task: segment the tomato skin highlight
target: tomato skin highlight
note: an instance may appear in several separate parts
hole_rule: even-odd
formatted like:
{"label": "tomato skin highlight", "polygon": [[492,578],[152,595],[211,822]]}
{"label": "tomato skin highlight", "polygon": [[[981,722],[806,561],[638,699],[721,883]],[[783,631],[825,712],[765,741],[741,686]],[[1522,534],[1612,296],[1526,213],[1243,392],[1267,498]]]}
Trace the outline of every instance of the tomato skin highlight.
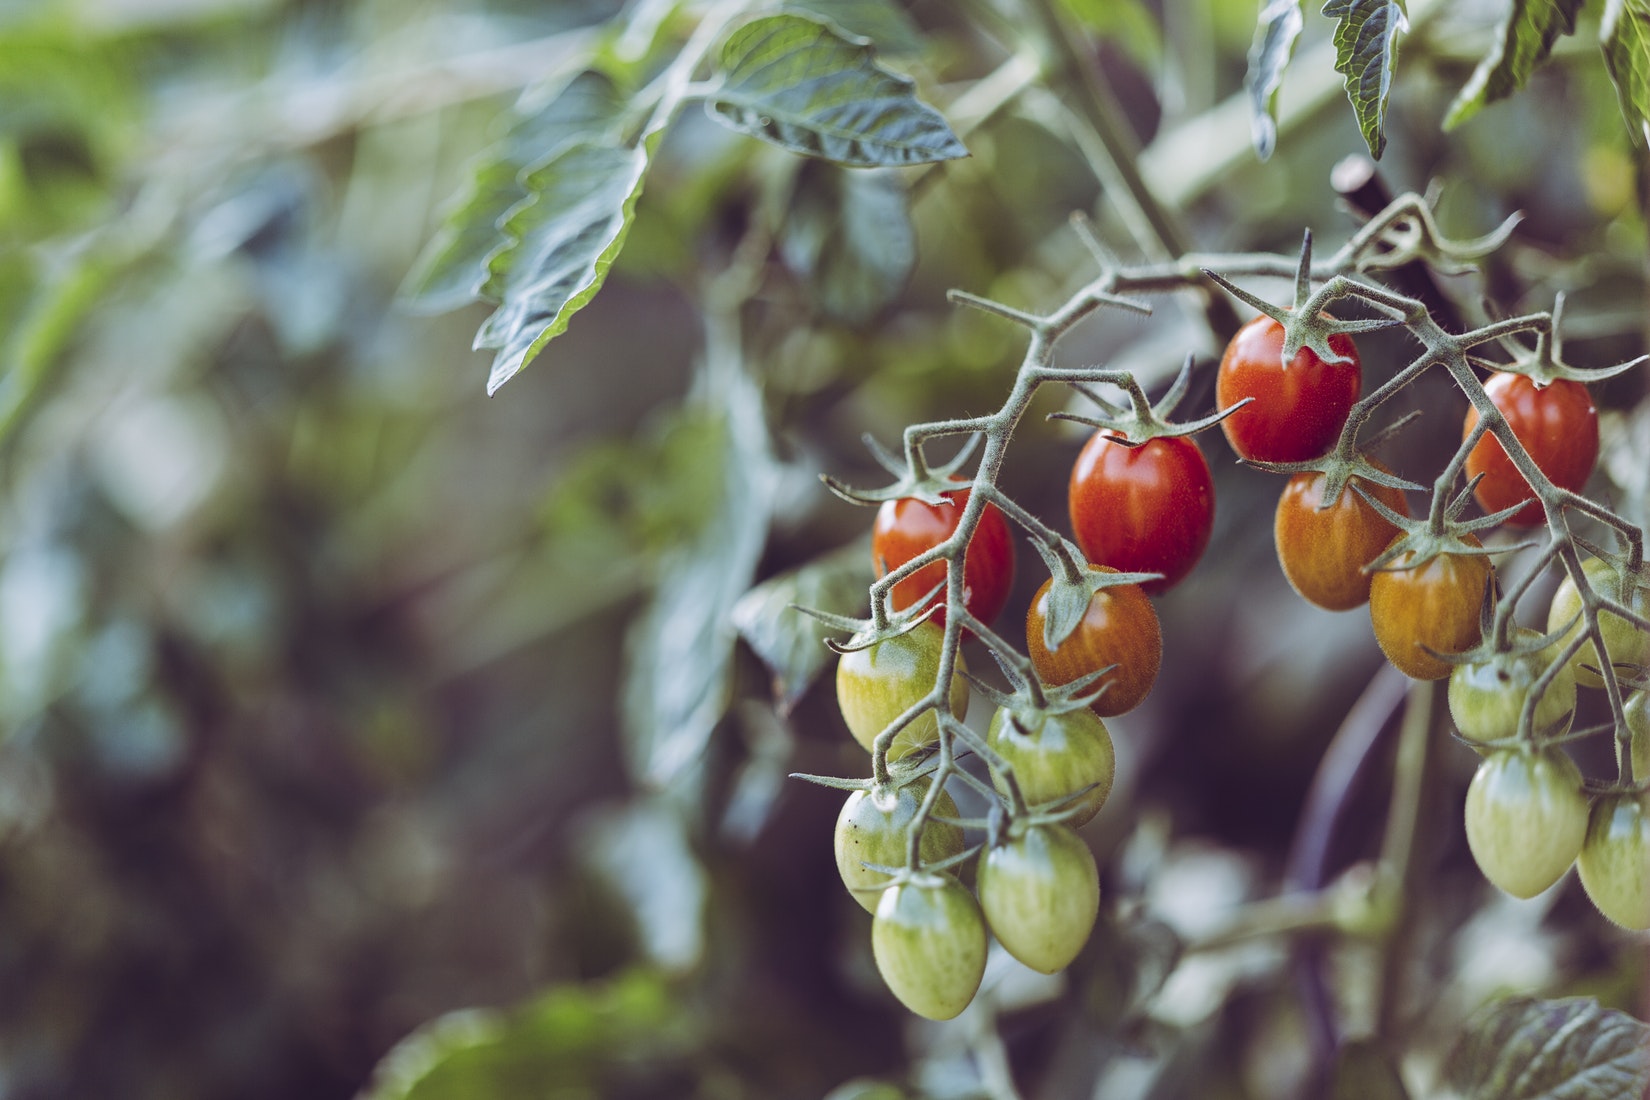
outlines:
{"label": "tomato skin highlight", "polygon": [[1100,893],[1097,867],[1092,853],[1072,829],[1060,824],[1031,826],[1023,835],[982,851],[976,877],[980,905],[990,929],[1011,955],[1033,969],[1050,975],[1066,967],[1086,944],[1097,917]]}
{"label": "tomato skin highlight", "polygon": [[1620,794],[1601,797],[1593,806],[1584,844],[1577,862],[1579,877],[1588,896],[1606,918],[1623,927],[1640,931],[1650,929],[1650,810],[1643,795]]}
{"label": "tomato skin highlight", "polygon": [[[1462,737],[1472,741],[1485,742],[1513,736],[1517,731],[1519,716],[1534,683],[1545,673],[1560,650],[1554,645],[1535,653],[1523,655],[1497,654],[1490,660],[1454,666],[1449,678],[1448,701],[1453,721]],[[1569,665],[1557,672],[1536,707],[1533,719],[1535,732],[1561,735],[1570,728],[1576,704],[1575,676]],[[1525,628],[1515,628],[1515,638],[1534,639],[1538,632]]]}
{"label": "tomato skin highlight", "polygon": [[[875,914],[881,886],[890,881],[891,876],[862,865],[868,863],[899,867],[906,863],[906,833],[931,783],[925,777],[898,788],[886,787],[853,792],[844,803],[836,823],[833,844],[837,867],[845,887],[867,912]],[[962,828],[929,818],[918,852],[925,864],[955,856],[965,848]],[[956,805],[949,793],[942,790],[935,800],[934,813],[953,818],[959,816]]]}
{"label": "tomato skin highlight", "polygon": [[[1599,621],[1606,652],[1619,677],[1632,674],[1637,666],[1650,663],[1650,632],[1642,631],[1634,624],[1608,611],[1601,611]],[[1602,558],[1587,558],[1582,563],[1582,571],[1592,589],[1642,615],[1650,617],[1650,590],[1635,584],[1624,594],[1615,567]],[[1579,591],[1567,572],[1552,598],[1547,621],[1547,632],[1554,632],[1569,623],[1583,609]],[[1570,663],[1578,686],[1603,688],[1603,678],[1595,669],[1603,668],[1596,644],[1589,639],[1572,657]],[[1578,621],[1559,643],[1561,649],[1584,625]]]}
{"label": "tomato skin highlight", "polygon": [[[1058,713],[1038,712],[1018,714],[1012,724],[1007,711],[999,707],[987,731],[987,743],[1013,768],[1015,779],[1027,804],[1034,807],[1064,799],[1085,788],[1093,787],[1077,801],[1082,809],[1064,822],[1075,830],[1094,818],[1109,795],[1115,776],[1115,751],[1108,729],[1092,710],[1086,708]],[[1007,783],[994,769],[993,781],[998,790],[1007,795]]]}
{"label": "tomato skin highlight", "polygon": [[[1158,673],[1162,651],[1161,627],[1154,607],[1138,585],[1122,585],[1100,590],[1092,596],[1085,615],[1072,634],[1053,651],[1044,644],[1047,600],[1053,579],[1041,585],[1026,615],[1027,651],[1039,676],[1047,685],[1063,685],[1114,663],[1118,666],[1100,680],[1107,688],[1090,706],[1099,717],[1112,717],[1134,709],[1148,694]],[[1091,570],[1118,572],[1106,566],[1090,565]]]}
{"label": "tomato skin highlight", "polygon": [[872,924],[872,947],[878,970],[894,995],[913,1013],[935,1020],[951,1019],[960,1014],[972,1000],[983,978],[989,939],[980,907],[965,887],[952,875],[925,873],[883,891]]}
{"label": "tomato skin highlight", "polygon": [[[1322,472],[1293,474],[1280,497],[1274,519],[1275,546],[1281,568],[1295,591],[1310,603],[1331,611],[1351,610],[1368,602],[1373,575],[1362,572],[1400,532],[1347,484],[1334,505],[1320,511],[1326,480]],[[1351,479],[1394,512],[1407,517],[1410,513],[1403,490],[1355,478]]]}
{"label": "tomato skin highlight", "polygon": [[1581,852],[1588,825],[1588,801],[1583,793],[1580,769],[1560,749],[1540,751],[1495,750],[1481,762],[1468,789],[1465,808],[1466,835],[1472,854],[1484,876],[1501,890],[1518,898],[1531,898],[1557,883]]}
{"label": "tomato skin highlight", "polygon": [[[1442,553],[1416,568],[1376,571],[1371,585],[1370,614],[1377,643],[1391,664],[1413,679],[1438,680],[1449,676],[1454,666],[1426,652],[1423,645],[1441,653],[1459,653],[1470,649],[1480,639],[1480,610],[1492,570],[1485,556]],[[1400,567],[1412,558],[1408,551],[1392,564]],[[1468,535],[1468,540],[1476,546],[1477,540]]]}
{"label": "tomato skin highlight", "polygon": [[1182,580],[1205,552],[1213,529],[1215,502],[1213,480],[1207,461],[1195,441],[1185,437],[1157,437],[1131,448],[1103,430],[1092,435],[1073,465],[1068,491],[1068,511],[1075,538],[1089,562],[1110,566],[1121,572],[1162,573],[1164,579],[1140,585],[1149,594],[1159,594]]}
{"label": "tomato skin highlight", "polygon": [[1247,323],[1228,343],[1216,377],[1216,405],[1223,411],[1249,396],[1256,400],[1221,421],[1221,428],[1232,448],[1243,458],[1275,462],[1305,461],[1325,454],[1336,442],[1361,389],[1361,364],[1352,338],[1341,333],[1329,337],[1329,348],[1351,362],[1327,363],[1308,348],[1301,348],[1285,369],[1282,359],[1284,327],[1264,314]]}
{"label": "tomato skin highlight", "polygon": [[[1595,466],[1600,446],[1597,412],[1585,385],[1563,378],[1540,388],[1526,375],[1496,371],[1485,383],[1485,391],[1540,470],[1558,487],[1579,493]],[[1506,521],[1511,526],[1532,527],[1545,523],[1545,511],[1495,436],[1486,434],[1475,444],[1466,461],[1466,476],[1486,475],[1473,492],[1484,513],[1494,513],[1525,500],[1531,501]],[[1463,441],[1479,421],[1478,410],[1468,408],[1463,427]]]}
{"label": "tomato skin highlight", "polygon": [[[882,730],[931,691],[937,680],[944,632],[931,622],[924,621],[906,633],[842,655],[838,663],[836,683],[839,708],[852,735],[868,752],[873,750],[875,740]],[[938,739],[938,721],[931,710],[918,716],[896,734],[886,756],[890,762]],[[949,700],[953,714],[961,720],[967,712],[968,688],[961,675],[967,669],[962,653],[957,653]]]}
{"label": "tomato skin highlight", "polygon": [[[943,494],[951,504],[931,505],[912,497],[886,501],[879,507],[873,527],[872,542],[873,562],[878,578],[946,540],[955,532],[971,491],[960,488]],[[988,625],[1003,610],[1011,590],[1015,564],[1015,553],[1009,525],[997,506],[987,503],[964,555],[964,604],[971,615]],[[893,586],[892,600],[895,611],[911,607],[947,579],[946,561],[930,563]],[[945,612],[943,606],[930,620],[943,626]],[[943,589],[934,599],[944,604]]]}

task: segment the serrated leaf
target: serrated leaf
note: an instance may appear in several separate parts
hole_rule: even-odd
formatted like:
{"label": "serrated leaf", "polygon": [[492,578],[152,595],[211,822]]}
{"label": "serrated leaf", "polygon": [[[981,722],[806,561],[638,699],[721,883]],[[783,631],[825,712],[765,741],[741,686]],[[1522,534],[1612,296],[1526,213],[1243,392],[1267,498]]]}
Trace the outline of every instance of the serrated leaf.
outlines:
{"label": "serrated leaf", "polygon": [[753,20],[732,33],[720,51],[718,84],[705,103],[708,114],[725,125],[803,155],[818,156],[853,168],[919,164],[965,156],[968,152],[938,111],[915,98],[912,81],[876,65],[872,48],[864,41],[845,38],[828,24],[797,14],[781,14]]}
{"label": "serrated leaf", "polygon": [[921,32],[914,20],[899,6],[889,0],[790,0],[782,6],[786,10],[809,13],[827,20],[849,34],[869,39],[881,53],[914,54],[922,49]]}
{"label": "serrated leaf", "polygon": [[1615,85],[1621,107],[1634,141],[1641,145],[1650,144],[1650,0],[1609,0],[1601,27],[1601,43],[1607,68]]}
{"label": "serrated leaf", "polygon": [[1589,997],[1547,1001],[1519,996],[1499,1002],[1476,1019],[1448,1057],[1444,1072],[1446,1082],[1468,1100],[1639,1100],[1650,1086],[1650,1028],[1625,1013],[1604,1009]]}
{"label": "serrated leaf", "polygon": [[1525,86],[1534,70],[1549,54],[1559,35],[1574,33],[1577,15],[1583,0],[1511,0],[1507,15],[1500,27],[1492,50],[1480,63],[1452,104],[1443,124],[1445,130],[1452,129],[1473,116],[1486,104],[1502,99]]}
{"label": "serrated leaf", "polygon": [[490,396],[534,358],[549,341],[565,330],[573,315],[596,295],[625,240],[658,137],[657,131],[634,148],[580,141],[523,176],[528,195],[509,212],[501,226],[505,242],[487,258],[488,278],[481,291],[501,303],[477,333],[474,347],[496,349],[486,389]]}
{"label": "serrated leaf", "polygon": [[476,299],[487,276],[486,258],[503,242],[498,222],[530,193],[520,176],[532,166],[552,158],[576,140],[604,133],[621,115],[624,105],[612,81],[602,74],[588,71],[578,74],[545,103],[519,103],[504,136],[476,160],[469,183],[445,215],[442,224],[415,263],[403,285],[402,300],[411,309],[436,313],[457,308]]}
{"label": "serrated leaf", "polygon": [[797,569],[775,576],[745,593],[730,612],[734,627],[773,674],[775,699],[782,714],[792,710],[815,679],[836,658],[823,642],[832,633],[823,623],[792,608],[793,604],[845,615],[859,614],[866,604],[868,586],[874,578],[868,546],[861,539],[821,557]]}
{"label": "serrated leaf", "polygon": [[1258,158],[1268,160],[1276,144],[1276,96],[1304,22],[1301,0],[1267,0],[1259,15],[1254,38],[1248,56],[1248,70],[1244,81],[1251,105],[1252,141]]}
{"label": "serrated leaf", "polygon": [[1408,30],[1404,6],[1397,0],[1327,0],[1322,13],[1337,20],[1334,36],[1336,55],[1335,69],[1344,76],[1347,95],[1372,156],[1379,160],[1385,145],[1384,123],[1399,39]]}
{"label": "serrated leaf", "polygon": [[778,243],[786,264],[809,283],[813,299],[827,316],[854,326],[868,322],[900,294],[916,263],[916,241],[908,210],[906,190],[900,177],[891,170],[851,171],[823,163],[807,166],[800,177]]}

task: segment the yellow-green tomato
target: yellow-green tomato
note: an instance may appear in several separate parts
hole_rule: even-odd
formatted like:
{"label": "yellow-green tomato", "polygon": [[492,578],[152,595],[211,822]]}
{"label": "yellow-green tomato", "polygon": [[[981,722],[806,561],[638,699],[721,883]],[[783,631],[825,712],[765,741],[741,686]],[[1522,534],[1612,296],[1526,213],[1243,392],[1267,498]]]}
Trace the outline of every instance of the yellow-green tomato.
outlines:
{"label": "yellow-green tomato", "polygon": [[[870,752],[877,736],[897,718],[931,692],[937,681],[943,641],[942,628],[925,621],[906,633],[840,656],[836,681],[839,708],[852,735]],[[888,751],[887,760],[895,760],[938,739],[938,722],[931,710],[918,716],[897,733]],[[960,675],[966,668],[961,652],[957,654],[949,701],[953,713],[959,720],[965,716],[968,699],[967,685]]]}
{"label": "yellow-green tomato", "polygon": [[[1636,667],[1650,662],[1650,634],[1612,613],[1602,612],[1598,620],[1609,659],[1615,663],[1618,676],[1634,674]],[[1624,586],[1614,566],[1604,559],[1590,558],[1583,562],[1583,573],[1594,591],[1625,606],[1641,615],[1650,615],[1650,590],[1637,582]],[[1583,609],[1575,582],[1567,574],[1554,594],[1549,610],[1547,631],[1551,632],[1563,627]],[[1583,667],[1602,668],[1594,642],[1585,642],[1570,660],[1578,686],[1601,688],[1604,682],[1598,673]],[[1584,627],[1584,622],[1578,621],[1558,644],[1559,648]]]}
{"label": "yellow-green tomato", "polygon": [[1650,690],[1633,691],[1623,702],[1628,728],[1631,734],[1630,748],[1634,781],[1642,783],[1650,779]]}
{"label": "yellow-green tomato", "polygon": [[1559,749],[1493,751],[1481,762],[1467,792],[1465,816],[1468,844],[1481,871],[1490,882],[1515,897],[1531,898],[1559,880],[1577,858],[1588,830],[1588,802],[1582,791],[1582,777],[1576,765]]}
{"label": "yellow-green tomato", "polygon": [[[837,820],[834,837],[835,859],[843,883],[867,912],[875,913],[881,888],[892,878],[888,874],[865,867],[864,863],[901,867],[906,863],[906,834],[931,783],[926,777],[900,787],[886,786],[853,792],[844,804]],[[962,828],[929,818],[921,840],[920,855],[925,864],[955,856],[965,848]],[[941,816],[958,817],[958,810],[950,794],[941,789],[932,811]]]}
{"label": "yellow-green tomato", "polygon": [[[1455,666],[1449,678],[1448,699],[1451,715],[1460,734],[1470,740],[1484,742],[1513,736],[1517,731],[1519,716],[1533,685],[1548,668],[1559,651],[1550,647],[1531,654],[1496,653],[1484,660]],[[1575,672],[1569,665],[1560,668],[1537,703],[1534,715],[1534,730],[1541,733],[1558,722],[1555,735],[1569,730],[1576,702]],[[1534,630],[1518,628],[1514,640],[1538,637]]]}
{"label": "yellow-green tomato", "polygon": [[[1075,804],[1079,811],[1065,822],[1075,828],[1087,823],[1096,815],[1110,793],[1115,773],[1115,753],[1108,729],[1090,708],[1085,707],[1062,712],[1035,710],[1022,711],[1012,716],[1006,708],[999,708],[988,727],[988,744],[1010,765],[1025,801],[1032,807],[1056,802],[1091,787]],[[1006,795],[1008,786],[1003,776],[993,771],[995,786]]]}
{"label": "yellow-green tomato", "polygon": [[872,924],[873,954],[881,976],[899,1001],[914,1013],[934,1020],[950,1019],[961,1013],[973,999],[984,973],[989,938],[979,905],[965,887],[951,874],[922,872],[883,891]]}
{"label": "yellow-green tomato", "polygon": [[1606,918],[1629,929],[1650,930],[1650,810],[1643,795],[1618,794],[1602,797],[1594,804],[1578,865],[1579,876],[1588,896]]}
{"label": "yellow-green tomato", "polygon": [[1091,851],[1072,829],[1062,824],[1036,825],[996,846],[990,846],[981,854],[976,881],[980,904],[989,927],[1010,954],[1032,969],[1052,974],[1067,966],[1087,942],[1097,917],[1099,898],[1098,870]]}

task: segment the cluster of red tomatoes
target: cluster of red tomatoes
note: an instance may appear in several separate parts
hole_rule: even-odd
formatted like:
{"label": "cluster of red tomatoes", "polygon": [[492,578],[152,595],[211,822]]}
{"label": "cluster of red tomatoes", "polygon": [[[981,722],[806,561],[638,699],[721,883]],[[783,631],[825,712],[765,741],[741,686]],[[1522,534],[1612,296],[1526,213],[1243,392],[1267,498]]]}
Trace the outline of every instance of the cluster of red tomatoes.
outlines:
{"label": "cluster of red tomatoes", "polygon": [[[1160,575],[1155,581],[1098,588],[1071,636],[1050,647],[1044,634],[1052,579],[1039,588],[1026,615],[1026,651],[1041,683],[1051,688],[1100,675],[1100,693],[1075,704],[1055,692],[1053,705],[1001,707],[990,723],[987,743],[1010,767],[1028,812],[995,829],[978,858],[973,893],[950,871],[966,851],[954,801],[924,778],[858,791],[849,798],[837,822],[836,857],[843,881],[873,917],[872,941],[879,970],[900,1000],[920,1015],[949,1019],[969,1004],[982,977],[990,934],[1023,963],[1050,974],[1066,966],[1086,942],[1097,915],[1099,892],[1095,859],[1073,829],[1093,817],[1109,792],[1115,763],[1110,735],[1101,719],[1133,709],[1152,688],[1161,658],[1161,629],[1150,599],[1185,578],[1209,545],[1214,515],[1213,481],[1202,451],[1186,432],[1153,422],[1135,439],[1102,429],[1084,446],[1072,470],[1068,497],[1073,535],[1093,570]],[[1494,570],[1480,553],[1472,534],[1420,558],[1409,549],[1377,571],[1368,567],[1406,534],[1393,521],[1410,515],[1403,490],[1352,477],[1391,517],[1347,487],[1325,505],[1326,474],[1311,469],[1293,474],[1278,503],[1274,530],[1281,569],[1303,598],[1334,611],[1369,604],[1375,638],[1390,661],[1413,679],[1450,679],[1450,702],[1464,738],[1491,743],[1467,799],[1468,839],[1486,878],[1523,897],[1547,888],[1579,857],[1582,882],[1606,916],[1630,927],[1650,927],[1650,812],[1642,795],[1610,796],[1590,808],[1578,770],[1561,749],[1515,741],[1523,701],[1562,643],[1537,650],[1526,641],[1480,659],[1480,616]],[[1286,365],[1282,324],[1262,315],[1233,337],[1219,367],[1216,396],[1223,432],[1241,458],[1266,463],[1310,463],[1333,449],[1362,388],[1358,353],[1349,336],[1330,336],[1331,362],[1303,347]],[[837,675],[838,703],[850,730],[865,747],[934,692],[943,644],[943,608],[911,630],[842,656]],[[1561,380],[1539,387],[1521,374],[1497,373],[1485,388],[1537,465],[1557,486],[1579,491],[1598,454],[1597,418],[1584,386]],[[879,577],[946,541],[956,530],[970,491],[959,487],[937,506],[910,498],[884,503],[875,522],[872,550]],[[1015,552],[1005,516],[987,504],[963,555],[964,606],[971,616],[989,625],[1007,604]],[[1483,436],[1466,463],[1486,513],[1510,508],[1533,494],[1492,435]],[[1567,669],[1546,687],[1535,726],[1547,740],[1566,729],[1582,673]],[[1650,660],[1650,635],[1610,616],[1609,658],[1627,675]],[[904,577],[891,591],[894,609],[909,608],[946,581],[944,560]],[[937,741],[938,722],[930,712],[905,722],[886,753],[891,762]],[[1650,591],[1598,559],[1597,587],[1636,609],[1650,607]],[[1650,776],[1650,704],[1641,690],[1628,708],[1645,728],[1634,746]],[[919,844],[920,870],[906,870],[910,829],[925,798],[932,802]],[[1549,631],[1571,621],[1580,602],[1572,585],[1553,599]],[[950,685],[950,710],[962,719],[969,695],[960,677]],[[1506,520],[1523,526],[1544,522],[1536,501]],[[1595,666],[1600,657],[1585,645],[1570,664]]]}

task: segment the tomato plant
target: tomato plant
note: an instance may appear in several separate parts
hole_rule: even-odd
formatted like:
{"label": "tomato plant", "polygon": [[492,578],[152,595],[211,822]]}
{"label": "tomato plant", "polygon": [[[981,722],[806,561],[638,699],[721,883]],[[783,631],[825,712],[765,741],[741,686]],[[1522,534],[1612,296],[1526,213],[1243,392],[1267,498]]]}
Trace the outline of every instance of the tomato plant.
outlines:
{"label": "tomato plant", "polygon": [[[1599,625],[1609,660],[1615,665],[1617,676],[1629,675],[1650,661],[1650,634],[1607,610],[1599,614]],[[1595,591],[1642,615],[1650,616],[1650,590],[1641,578],[1626,578],[1610,561],[1592,556],[1582,562],[1583,574]],[[1575,619],[1575,624],[1565,636],[1566,641],[1585,626],[1577,617],[1582,610],[1582,601],[1574,581],[1567,573],[1554,593],[1547,618],[1548,632],[1557,631]],[[1600,689],[1604,683],[1598,670],[1603,666],[1594,642],[1584,642],[1570,661],[1577,684]]]}
{"label": "tomato plant", "polygon": [[[1451,675],[1452,665],[1427,652],[1460,653],[1470,648],[1480,638],[1480,612],[1492,570],[1485,556],[1443,552],[1413,567],[1414,553],[1406,550],[1388,568],[1375,572],[1371,585],[1370,610],[1376,641],[1389,662],[1412,679],[1439,680]],[[1465,536],[1472,546],[1479,544],[1476,538]]]}
{"label": "tomato plant", "polygon": [[[1154,607],[1138,585],[1120,585],[1096,590],[1074,632],[1053,649],[1046,644],[1047,602],[1053,579],[1044,583],[1032,600],[1026,620],[1027,651],[1039,676],[1049,685],[1066,684],[1112,665],[1117,666],[1098,681],[1105,689],[1091,705],[1101,718],[1123,714],[1137,706],[1149,692],[1157,676],[1162,654],[1161,627]],[[1103,572],[1118,572],[1106,566],[1089,566]]]}
{"label": "tomato plant", "polygon": [[[891,880],[889,875],[864,864],[898,867],[905,865],[907,832],[931,783],[925,776],[904,785],[875,786],[849,794],[837,819],[834,835],[834,852],[838,870],[845,887],[867,912],[875,913],[881,888]],[[929,818],[918,853],[925,864],[955,856],[964,849],[964,834],[958,826]],[[959,812],[950,794],[942,790],[935,799],[934,812],[941,816],[955,818]]]}
{"label": "tomato plant", "polygon": [[1494,750],[1480,763],[1467,792],[1465,814],[1466,835],[1473,856],[1485,877],[1500,889],[1519,898],[1531,898],[1557,882],[1580,854],[1588,826],[1588,802],[1582,791],[1582,775],[1571,759],[1559,749],[1533,750]]}
{"label": "tomato plant", "polygon": [[[1324,507],[1325,475],[1317,471],[1293,474],[1280,497],[1274,519],[1275,548],[1282,570],[1296,592],[1313,604],[1332,611],[1350,610],[1368,601],[1373,576],[1363,571],[1399,534],[1398,529],[1352,489],[1350,482],[1331,505]],[[1408,516],[1409,510],[1403,490],[1353,477],[1353,481],[1394,512]]]}
{"label": "tomato plant", "polygon": [[1650,930],[1650,809],[1643,794],[1621,793],[1600,797],[1593,805],[1584,843],[1577,861],[1579,876],[1588,896],[1604,916],[1618,925],[1635,930]]}
{"label": "tomato plant", "polygon": [[[1559,653],[1556,644],[1534,652],[1501,652],[1488,654],[1481,660],[1455,665],[1449,677],[1448,700],[1451,715],[1461,736],[1470,740],[1484,742],[1513,736],[1517,731],[1520,714],[1534,685]],[[1557,671],[1536,706],[1533,721],[1534,731],[1555,736],[1568,731],[1574,713],[1576,698],[1575,676],[1569,664]],[[1521,627],[1513,632],[1513,641],[1526,643],[1541,636],[1535,631]]]}
{"label": "tomato plant", "polygon": [[1163,579],[1141,584],[1146,593],[1159,594],[1181,581],[1204,553],[1213,529],[1215,504],[1213,478],[1200,447],[1189,437],[1158,436],[1131,447],[1105,431],[1094,433],[1081,451],[1072,468],[1068,492],[1068,511],[1075,539],[1089,561],[1125,572],[1161,573]]}
{"label": "tomato plant", "polygon": [[[877,511],[872,534],[872,560],[879,577],[948,539],[954,533],[971,491],[965,488],[944,493],[947,503],[932,505],[912,497],[885,501]],[[977,619],[988,624],[1003,610],[1012,585],[1016,557],[1009,526],[998,508],[988,503],[964,553],[964,606]],[[896,611],[911,607],[946,580],[947,562],[941,561],[928,564],[895,584],[891,594]],[[932,615],[932,622],[944,624],[944,608]]]}
{"label": "tomato plant", "polygon": [[1073,830],[1062,824],[1033,825],[982,852],[977,873],[978,900],[990,929],[1011,955],[1034,970],[1052,974],[1066,967],[1087,942],[1096,920],[1100,896],[1098,873],[1093,854]]}
{"label": "tomato plant", "polygon": [[[1036,709],[1014,711],[1004,707],[994,714],[987,732],[988,745],[1011,766],[1025,802],[1033,806],[1056,803],[1090,787],[1075,804],[1081,808],[1066,822],[1076,829],[1097,815],[1109,794],[1115,774],[1115,754],[1110,734],[1103,722],[1089,708],[1055,711]],[[1001,773],[993,772],[998,790],[1006,792],[1006,783]]]}
{"label": "tomato plant", "polygon": [[[1599,451],[1599,433],[1596,409],[1585,385],[1566,379],[1557,379],[1544,386],[1525,375],[1498,370],[1486,382],[1483,388],[1540,470],[1558,487],[1576,492],[1583,488],[1593,468]],[[1484,476],[1475,489],[1475,497],[1487,514],[1499,511],[1525,500],[1531,501],[1506,521],[1517,526],[1535,526],[1544,522],[1545,514],[1539,501],[1533,499],[1533,491],[1493,434],[1483,435],[1466,458],[1467,477]],[[1476,409],[1468,409],[1463,427],[1463,441],[1480,420]]]}
{"label": "tomato plant", "polygon": [[1304,461],[1321,456],[1336,442],[1361,389],[1361,364],[1352,338],[1339,333],[1330,337],[1328,347],[1346,361],[1328,363],[1308,348],[1302,348],[1286,363],[1282,357],[1285,335],[1283,324],[1263,314],[1247,323],[1228,343],[1219,366],[1216,382],[1216,405],[1222,411],[1249,397],[1255,400],[1220,422],[1230,446],[1243,458],[1280,463]]}
{"label": "tomato plant", "polygon": [[[923,621],[907,632],[843,654],[838,661],[836,680],[837,700],[843,719],[856,740],[871,752],[876,738],[888,726],[932,691],[938,677],[944,632],[931,622]],[[931,710],[916,717],[895,735],[887,753],[892,761],[934,741],[938,735],[938,722]],[[960,719],[965,715],[968,701],[967,683],[960,676],[967,666],[959,652],[949,697],[952,712]]]}
{"label": "tomato plant", "polygon": [[989,938],[981,910],[973,895],[952,875],[921,872],[883,891],[872,923],[872,946],[877,967],[888,987],[910,1011],[933,1020],[951,1019],[961,1013],[974,998],[984,973]]}
{"label": "tomato plant", "polygon": [[1650,779],[1650,689],[1639,689],[1628,696],[1624,703],[1624,715],[1630,734],[1629,747],[1635,780],[1642,783]]}

